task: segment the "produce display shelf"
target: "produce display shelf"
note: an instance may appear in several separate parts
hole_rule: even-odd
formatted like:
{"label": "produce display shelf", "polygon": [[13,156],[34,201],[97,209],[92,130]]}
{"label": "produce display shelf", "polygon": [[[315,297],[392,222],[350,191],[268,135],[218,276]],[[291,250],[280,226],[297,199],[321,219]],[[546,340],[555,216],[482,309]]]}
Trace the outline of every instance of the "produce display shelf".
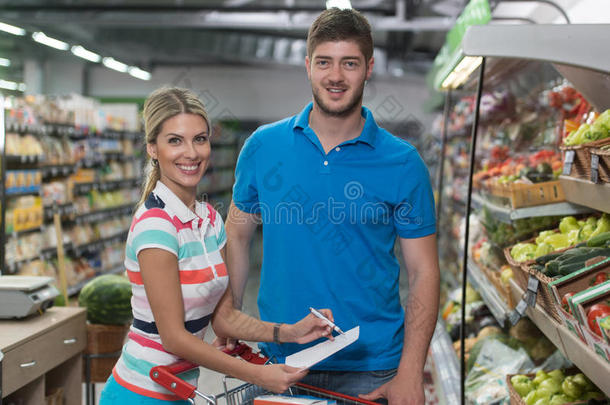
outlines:
{"label": "produce display shelf", "polygon": [[479,194],[473,194],[471,199],[474,207],[478,209],[485,207],[495,219],[505,223],[510,223],[515,220],[534,217],[551,216],[561,216],[582,214],[586,213],[590,213],[594,211],[592,208],[568,202],[563,202],[529,207],[514,209],[495,204]]}
{"label": "produce display shelf", "polygon": [[577,204],[586,205],[599,211],[606,212],[610,212],[610,184],[606,183],[600,184],[596,184],[589,181],[566,176],[560,176],[560,182],[565,194],[567,200]]}
{"label": "produce display shelf", "polygon": [[435,331],[430,344],[430,349],[436,370],[437,377],[440,381],[440,385],[444,394],[445,404],[456,404],[460,402],[460,366],[450,338],[446,330],[445,324],[440,318],[437,322]]}
{"label": "produce display shelf", "polygon": [[[529,318],[565,356],[565,357],[571,361],[608,396],[610,396],[610,363],[607,362],[598,355],[584,342],[577,337],[566,327],[553,319],[538,305],[534,307],[528,307],[525,312]],[[523,290],[512,280],[510,281],[511,293],[517,302],[523,294]]]}
{"label": "produce display shelf", "polygon": [[471,284],[480,294],[483,300],[487,305],[494,317],[503,328],[506,324],[510,310],[507,305],[499,295],[495,288],[488,280],[476,263],[469,259],[468,262],[468,276]]}

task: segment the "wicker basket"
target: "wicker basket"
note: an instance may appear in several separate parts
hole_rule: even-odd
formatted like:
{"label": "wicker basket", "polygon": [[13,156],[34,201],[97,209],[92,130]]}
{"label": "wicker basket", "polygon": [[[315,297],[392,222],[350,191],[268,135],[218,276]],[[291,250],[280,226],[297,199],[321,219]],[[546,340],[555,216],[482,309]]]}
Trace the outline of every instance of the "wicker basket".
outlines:
{"label": "wicker basket", "polygon": [[[523,269],[523,265],[529,265],[535,263],[535,260],[531,260],[523,262],[518,262],[513,259],[510,252],[514,244],[503,249],[505,257],[508,263],[513,271],[513,277],[515,282],[524,292],[527,288],[528,282],[528,278],[529,274]],[[530,243],[534,242],[536,238],[534,237],[518,243]]]}
{"label": "wicker basket", "polygon": [[565,195],[559,180],[551,181],[531,184],[517,183],[498,184],[491,187],[491,194],[497,196],[509,199],[511,205],[513,209],[561,202],[565,201]]}
{"label": "wicker basket", "polygon": [[565,161],[565,153],[569,151],[574,151],[574,157],[571,170],[567,175],[571,177],[574,177],[586,180],[590,180],[591,176],[591,151],[597,148],[610,144],[610,138],[600,140],[579,145],[569,146],[562,145],[560,148],[564,156],[564,163]]}
{"label": "wicker basket", "polygon": [[610,149],[601,149],[598,148],[591,150],[591,156],[597,155],[599,159],[598,166],[598,180],[601,182],[610,183]]}
{"label": "wicker basket", "polygon": [[[87,346],[85,350],[86,360],[89,359],[90,382],[105,382],[110,375],[115,364],[118,359],[127,333],[129,329],[129,325],[113,325],[91,324],[87,323]],[[87,355],[106,355],[103,357],[97,358]],[[86,377],[87,360],[84,363]]]}
{"label": "wicker basket", "polygon": [[537,294],[538,297],[537,302],[541,307],[559,323],[564,323],[556,308],[554,297],[548,286],[550,282],[554,281],[555,279],[547,276],[534,269],[528,265],[523,265],[523,270],[529,275],[533,275],[539,282]]}
{"label": "wicker basket", "polygon": [[45,405],[63,405],[64,403],[64,391],[62,387],[57,387],[48,392],[45,396]]}

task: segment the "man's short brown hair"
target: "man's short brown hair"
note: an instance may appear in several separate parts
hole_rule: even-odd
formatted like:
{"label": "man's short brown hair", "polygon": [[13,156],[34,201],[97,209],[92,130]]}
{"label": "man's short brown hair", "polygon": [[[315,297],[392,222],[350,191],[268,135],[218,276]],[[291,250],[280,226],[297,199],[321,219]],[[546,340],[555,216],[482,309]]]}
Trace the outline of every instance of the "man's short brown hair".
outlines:
{"label": "man's short brown hair", "polygon": [[309,30],[307,40],[307,54],[310,59],[314,50],[320,43],[332,41],[353,41],[357,43],[367,62],[373,57],[373,43],[370,25],[365,17],[358,11],[351,9],[330,8],[321,13],[312,24]]}

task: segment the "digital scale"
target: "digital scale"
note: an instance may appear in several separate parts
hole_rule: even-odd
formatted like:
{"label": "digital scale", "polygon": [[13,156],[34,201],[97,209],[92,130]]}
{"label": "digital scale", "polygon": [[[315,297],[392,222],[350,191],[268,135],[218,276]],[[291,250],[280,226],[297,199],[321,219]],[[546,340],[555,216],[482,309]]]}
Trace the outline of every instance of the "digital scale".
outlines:
{"label": "digital scale", "polygon": [[56,280],[52,277],[4,275],[0,277],[0,319],[22,318],[37,312],[41,312],[52,306],[55,298],[60,294],[58,290],[51,283]]}

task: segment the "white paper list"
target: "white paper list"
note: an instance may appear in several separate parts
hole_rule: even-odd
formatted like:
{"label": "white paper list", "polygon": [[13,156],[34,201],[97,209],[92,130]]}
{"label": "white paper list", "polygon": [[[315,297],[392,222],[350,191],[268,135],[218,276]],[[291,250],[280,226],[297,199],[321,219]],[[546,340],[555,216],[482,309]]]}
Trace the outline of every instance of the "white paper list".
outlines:
{"label": "white paper list", "polygon": [[334,338],[334,341],[327,340],[316,345],[303,350],[286,357],[286,365],[298,368],[308,368],[323,360],[342,349],[354,342],[359,338],[359,325],[347,331],[344,335],[339,335]]}

